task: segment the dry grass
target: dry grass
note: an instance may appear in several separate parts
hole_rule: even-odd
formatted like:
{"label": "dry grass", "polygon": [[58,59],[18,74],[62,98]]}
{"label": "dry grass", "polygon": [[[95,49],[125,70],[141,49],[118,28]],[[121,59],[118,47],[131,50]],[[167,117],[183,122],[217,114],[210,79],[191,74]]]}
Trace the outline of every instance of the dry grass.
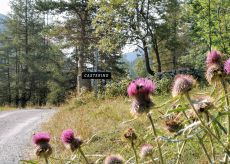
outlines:
{"label": "dry grass", "polygon": [[0,111],[8,110],[12,110],[16,109],[16,107],[10,106],[0,106]]}
{"label": "dry grass", "polygon": [[[51,144],[52,144],[54,151],[52,157],[57,159],[51,159],[51,163],[60,164],[65,163],[64,159],[70,159],[71,153],[70,151],[66,150],[60,141],[60,135],[63,130],[69,128],[74,129],[75,131],[85,142],[83,149],[90,160],[94,162],[98,160],[101,164],[105,156],[111,154],[111,153],[120,154],[127,160],[133,156],[133,153],[128,142],[123,138],[124,131],[130,127],[134,128],[138,137],[136,144],[138,153],[141,145],[145,143],[150,143],[156,146],[154,141],[151,127],[148,120],[144,115],[132,121],[127,122],[127,120],[132,120],[133,118],[129,111],[130,105],[130,99],[122,97],[114,98],[115,99],[97,100],[95,99],[89,94],[81,98],[73,98],[65,105],[59,111],[50,121],[43,126],[43,130],[50,132],[52,136]],[[205,158],[200,154],[203,154],[195,141],[190,141],[185,148],[185,152],[182,156],[182,163],[199,163],[206,162]],[[160,135],[170,135],[164,126],[163,120],[159,119],[160,112],[165,112],[171,105],[167,106],[164,106],[164,108],[154,109],[152,115],[156,123],[156,126]],[[175,163],[177,152],[176,147],[176,143],[166,143],[163,149],[164,154],[167,163]],[[153,99],[156,105],[164,103],[168,100],[170,96],[162,96],[160,97],[154,97]],[[102,155],[102,157],[96,157],[93,155]],[[155,155],[157,158],[157,150]]]}

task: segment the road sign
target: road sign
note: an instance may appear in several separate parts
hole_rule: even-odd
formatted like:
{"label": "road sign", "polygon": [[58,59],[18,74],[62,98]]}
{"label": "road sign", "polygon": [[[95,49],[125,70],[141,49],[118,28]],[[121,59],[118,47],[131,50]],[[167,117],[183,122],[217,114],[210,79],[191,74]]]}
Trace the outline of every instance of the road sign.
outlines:
{"label": "road sign", "polygon": [[83,72],[82,75],[82,79],[111,79],[111,72]]}

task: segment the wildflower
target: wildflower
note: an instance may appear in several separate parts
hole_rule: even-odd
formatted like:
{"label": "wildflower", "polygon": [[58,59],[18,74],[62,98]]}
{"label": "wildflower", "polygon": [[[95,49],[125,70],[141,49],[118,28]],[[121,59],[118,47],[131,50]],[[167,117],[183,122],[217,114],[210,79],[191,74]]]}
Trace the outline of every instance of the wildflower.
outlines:
{"label": "wildflower", "polygon": [[150,157],[152,156],[153,152],[153,146],[149,144],[145,144],[143,145],[142,145],[140,154],[141,158]]}
{"label": "wildflower", "polygon": [[[200,96],[202,97],[198,97],[193,100],[192,101],[194,108],[201,117],[204,112],[205,115],[204,116],[208,117],[208,113],[207,113],[210,109],[214,108],[213,99],[211,97],[207,96]],[[188,111],[188,115],[190,119],[191,118],[193,121],[197,120],[197,116],[193,109],[191,109]]]}
{"label": "wildflower", "polygon": [[84,159],[86,163],[87,164],[89,164],[89,162],[81,148],[81,146],[83,142],[79,137],[74,137],[74,131],[71,129],[67,129],[63,131],[61,135],[61,139],[66,148],[71,150],[73,153],[75,150],[79,150],[80,153]]}
{"label": "wildflower", "polygon": [[41,132],[39,133],[34,134],[32,138],[33,142],[36,146],[35,153],[38,157],[47,158],[52,154],[52,149],[50,145],[49,146],[50,136],[48,133],[44,132]]}
{"label": "wildflower", "polygon": [[227,75],[230,75],[230,57],[224,64],[224,70]]}
{"label": "wildflower", "polygon": [[132,141],[137,139],[137,137],[133,129],[131,128],[130,127],[124,135],[125,138]]}
{"label": "wildflower", "polygon": [[219,64],[211,64],[213,65],[209,65],[206,71],[206,72],[205,76],[207,80],[209,83],[209,84],[213,83],[213,82],[218,80],[219,78],[223,73],[223,69],[221,65]]}
{"label": "wildflower", "polygon": [[175,97],[179,95],[184,94],[188,92],[192,89],[195,84],[196,81],[195,80],[193,77],[194,76],[188,75],[178,74],[180,75],[176,75],[172,88],[172,93],[173,97]]}
{"label": "wildflower", "polygon": [[128,94],[130,97],[134,97],[134,100],[132,104],[132,108],[131,112],[135,114],[140,114],[145,112],[149,112],[150,108],[153,104],[150,98],[150,93],[152,93],[155,91],[156,87],[155,83],[151,80],[146,78],[140,78],[135,80],[130,83],[127,90]]}
{"label": "wildflower", "polygon": [[131,96],[135,96],[139,94],[149,94],[155,91],[156,87],[155,83],[151,80],[146,78],[139,78],[135,80],[130,83],[127,90],[128,91],[128,95]]}
{"label": "wildflower", "polygon": [[133,129],[131,128],[130,128],[126,131],[128,132],[125,132],[124,136],[126,139],[130,141],[132,150],[133,150],[136,162],[136,164],[138,164],[138,158],[134,142],[135,139],[136,141],[137,137]]}
{"label": "wildflower", "polygon": [[217,64],[221,63],[221,56],[220,52],[216,51],[217,50],[212,50],[212,51],[208,53],[206,60],[206,63],[209,65],[213,64]]}
{"label": "wildflower", "polygon": [[178,117],[173,116],[171,117],[166,118],[165,123],[166,126],[168,131],[171,132],[175,132],[179,131],[182,127],[181,121],[178,119]]}
{"label": "wildflower", "polygon": [[74,135],[74,133],[72,129],[69,129],[65,130],[62,132],[61,139],[67,149],[71,149],[69,150],[74,151],[79,148],[80,148],[81,144],[82,146],[83,141],[78,137],[75,138]]}
{"label": "wildflower", "polygon": [[120,155],[109,155],[111,156],[107,156],[104,162],[104,164],[123,164],[124,160],[123,159]]}

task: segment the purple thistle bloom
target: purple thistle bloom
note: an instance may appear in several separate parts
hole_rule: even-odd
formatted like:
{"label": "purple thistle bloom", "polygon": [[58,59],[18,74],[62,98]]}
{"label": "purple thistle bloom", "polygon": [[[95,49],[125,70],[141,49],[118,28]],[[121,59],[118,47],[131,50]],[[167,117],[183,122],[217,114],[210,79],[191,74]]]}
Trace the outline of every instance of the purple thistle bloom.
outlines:
{"label": "purple thistle bloom", "polygon": [[34,134],[32,138],[34,144],[39,145],[37,144],[44,143],[48,143],[50,140],[50,134],[45,132],[40,132],[35,134]]}
{"label": "purple thistle bloom", "polygon": [[226,74],[230,75],[230,57],[224,64],[224,70]]}
{"label": "purple thistle bloom", "polygon": [[82,138],[77,137],[76,139],[74,136],[74,131],[72,129],[68,129],[66,130],[65,130],[62,132],[61,139],[67,149],[71,149],[72,153],[73,152],[81,146],[83,142],[81,139]]}
{"label": "purple thistle bloom", "polygon": [[129,96],[135,96],[139,94],[149,94],[155,91],[156,87],[155,83],[151,80],[146,78],[139,78],[135,80],[130,83],[127,90]]}
{"label": "purple thistle bloom", "polygon": [[135,114],[136,115],[141,114],[145,112],[149,112],[150,108],[153,104],[150,98],[150,93],[152,93],[154,92],[156,88],[156,84],[151,80],[146,78],[138,78],[130,83],[127,89],[128,95],[134,97],[134,99],[132,103],[131,113]]}
{"label": "purple thistle bloom", "polygon": [[74,139],[74,131],[72,129],[68,129],[66,130],[65,130],[62,132],[61,139],[63,143],[71,143]]}
{"label": "purple thistle bloom", "polygon": [[208,65],[216,63],[219,63],[221,60],[221,56],[220,52],[216,51],[217,50],[212,50],[212,51],[208,53],[207,57],[206,62]]}
{"label": "purple thistle bloom", "polygon": [[195,84],[196,81],[195,80],[193,77],[194,76],[189,75],[180,74],[176,75],[173,83],[172,89],[172,93],[173,97],[177,97],[176,96],[184,94],[191,90]]}

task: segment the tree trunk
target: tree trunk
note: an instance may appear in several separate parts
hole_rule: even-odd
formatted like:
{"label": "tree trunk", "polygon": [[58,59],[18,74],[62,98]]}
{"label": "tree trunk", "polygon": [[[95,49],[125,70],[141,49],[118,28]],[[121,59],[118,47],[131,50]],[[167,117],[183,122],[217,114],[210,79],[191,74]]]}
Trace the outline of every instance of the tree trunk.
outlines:
{"label": "tree trunk", "polygon": [[161,63],[160,56],[159,52],[158,47],[157,41],[156,41],[154,46],[153,49],[155,53],[157,61],[157,69],[158,73],[162,71]]}
{"label": "tree trunk", "polygon": [[162,69],[160,57],[159,50],[158,46],[157,37],[155,33],[156,33],[156,26],[155,28],[155,32],[154,34],[151,30],[150,33],[151,31],[152,46],[153,49],[155,53],[157,62],[157,71],[158,73],[162,71]]}
{"label": "tree trunk", "polygon": [[149,74],[154,76],[155,74],[153,70],[151,69],[149,61],[149,57],[146,41],[144,40],[142,40],[144,52],[145,59],[146,69]]}
{"label": "tree trunk", "polygon": [[11,102],[11,86],[10,71],[10,59],[9,55],[10,55],[8,51],[7,53],[8,57],[7,66],[8,64],[7,73],[8,88],[8,103],[10,106]]}
{"label": "tree trunk", "polygon": [[82,73],[84,70],[84,62],[83,57],[84,56],[80,55],[78,57],[78,67],[77,71],[78,69],[77,82],[77,93],[80,94],[85,91],[89,91],[91,88],[91,81],[88,79],[82,79]]}
{"label": "tree trunk", "polygon": [[81,93],[82,83],[82,79],[83,65],[82,56],[80,53],[78,57],[78,61],[77,76],[77,93],[80,94]]}

